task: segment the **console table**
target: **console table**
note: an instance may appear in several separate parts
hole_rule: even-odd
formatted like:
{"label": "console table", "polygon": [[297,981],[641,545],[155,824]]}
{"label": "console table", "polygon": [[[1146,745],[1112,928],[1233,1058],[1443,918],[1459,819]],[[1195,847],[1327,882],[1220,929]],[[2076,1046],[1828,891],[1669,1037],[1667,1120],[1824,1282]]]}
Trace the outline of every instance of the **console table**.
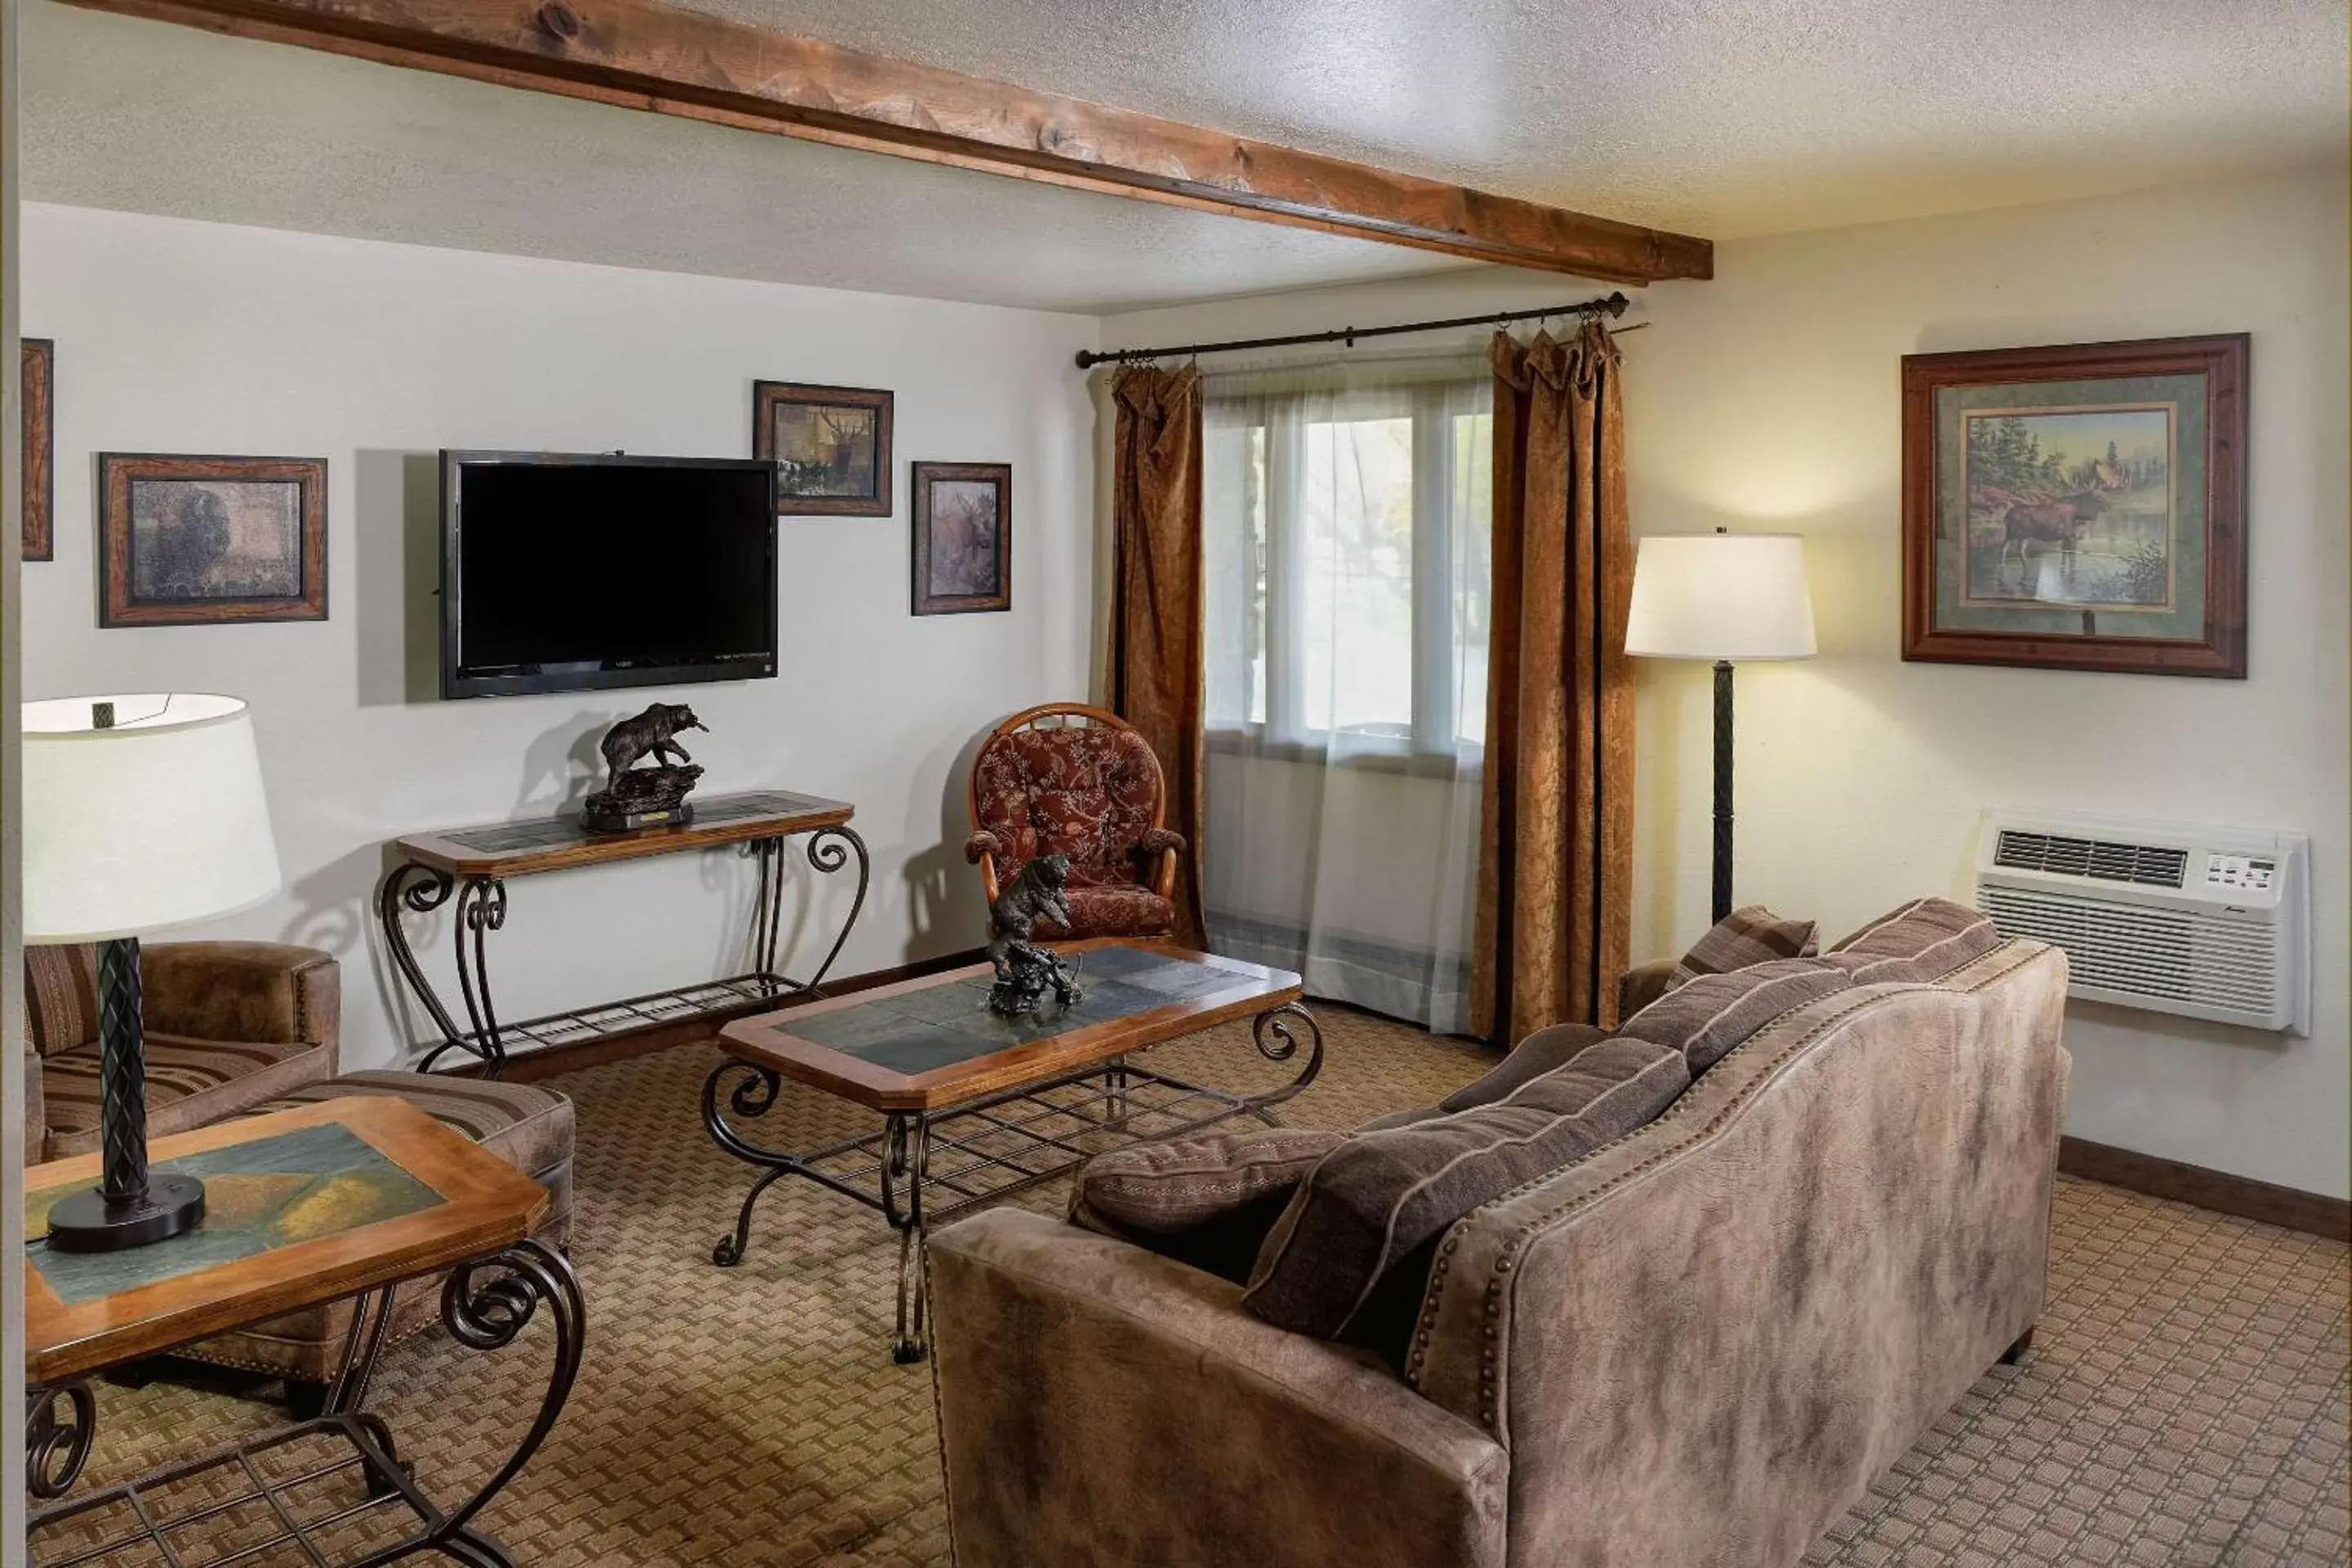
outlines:
{"label": "console table", "polygon": [[[817,994],[861,912],[871,874],[866,847],[849,825],[854,807],[845,803],[780,791],[761,791],[697,799],[693,822],[623,833],[592,833],[574,816],[553,816],[405,836],[394,843],[394,862],[378,887],[378,916],[394,964],[441,1034],[415,1066],[428,1071],[453,1051],[477,1058],[486,1075],[495,1077],[507,1065],[509,1037],[541,1047],[565,1045],[703,1016],[742,1014],[790,994]],[[498,1018],[488,979],[487,935],[504,927],[509,879],[738,844],[759,863],[751,936],[755,969],[747,973],[504,1025]],[[784,855],[790,839],[805,835],[808,863],[819,873],[837,873],[855,857],[857,882],[852,906],[822,963],[806,981],[791,980],[778,971]],[[469,1027],[461,1027],[420,966],[403,927],[404,912],[430,913],[454,896],[453,942],[462,1004]]]}

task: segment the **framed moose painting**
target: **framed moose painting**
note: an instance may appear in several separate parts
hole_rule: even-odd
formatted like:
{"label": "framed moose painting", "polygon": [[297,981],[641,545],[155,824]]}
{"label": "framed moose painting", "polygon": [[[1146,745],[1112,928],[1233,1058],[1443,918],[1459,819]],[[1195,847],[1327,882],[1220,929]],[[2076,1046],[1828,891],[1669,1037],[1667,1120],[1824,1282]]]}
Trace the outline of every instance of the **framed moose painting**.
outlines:
{"label": "framed moose painting", "polygon": [[2086,670],[2243,678],[2246,672],[2246,447],[2248,338],[2242,334],[1905,356],[1903,363],[1904,658]]}

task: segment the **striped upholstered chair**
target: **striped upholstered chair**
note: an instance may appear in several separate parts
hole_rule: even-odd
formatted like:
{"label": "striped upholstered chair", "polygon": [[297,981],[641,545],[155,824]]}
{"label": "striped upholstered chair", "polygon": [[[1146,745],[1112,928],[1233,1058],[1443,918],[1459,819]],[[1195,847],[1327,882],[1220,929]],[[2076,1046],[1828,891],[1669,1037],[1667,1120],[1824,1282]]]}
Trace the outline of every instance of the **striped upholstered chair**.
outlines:
{"label": "striped upholstered chair", "polygon": [[[331,955],[307,947],[246,942],[194,942],[142,944],[148,1133],[154,1138],[202,1127],[334,1076],[338,1058],[341,973]],[[100,1146],[100,1060],[95,948],[88,944],[26,947],[26,1144],[28,1160],[53,1160],[94,1151]]]}

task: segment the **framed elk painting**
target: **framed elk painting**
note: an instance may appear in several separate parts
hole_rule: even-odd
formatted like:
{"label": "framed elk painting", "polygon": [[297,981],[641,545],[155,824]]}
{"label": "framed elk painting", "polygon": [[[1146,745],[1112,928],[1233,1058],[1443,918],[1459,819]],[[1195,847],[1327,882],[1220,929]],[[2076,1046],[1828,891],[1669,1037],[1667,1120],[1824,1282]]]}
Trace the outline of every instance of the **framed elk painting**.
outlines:
{"label": "framed elk painting", "polygon": [[1905,659],[2242,679],[2246,672],[2245,440],[2248,337],[2244,334],[1906,356],[1903,363]]}
{"label": "framed elk painting", "polygon": [[917,462],[911,465],[914,493],[912,551],[912,614],[919,616],[1008,610],[1010,606],[1010,563],[1012,543],[1011,468],[1002,463]]}
{"label": "framed elk painting", "polygon": [[891,488],[894,394],[888,391],[761,381],[754,384],[753,456],[775,464],[777,514],[888,517],[893,510]]}

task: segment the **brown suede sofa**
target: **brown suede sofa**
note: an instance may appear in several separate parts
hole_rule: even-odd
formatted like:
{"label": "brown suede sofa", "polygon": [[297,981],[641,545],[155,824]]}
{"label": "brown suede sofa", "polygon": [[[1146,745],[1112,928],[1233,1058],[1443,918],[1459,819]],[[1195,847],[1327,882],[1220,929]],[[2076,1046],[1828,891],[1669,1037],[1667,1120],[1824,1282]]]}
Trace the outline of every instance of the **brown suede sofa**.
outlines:
{"label": "brown suede sofa", "polygon": [[964,1568],[1069,1563],[1313,1568],[1381,1564],[1517,1568],[1790,1563],[1992,1363],[2021,1352],[2041,1311],[2067,1059],[2059,1041],[2066,966],[2054,948],[2008,941],[1927,982],[1853,984],[1775,1016],[1708,1067],[1654,1121],[1483,1205],[1452,1225],[1433,1256],[1402,1363],[1273,1325],[1242,1307],[1243,1287],[1118,1238],[1024,1211],[992,1210],[944,1229],[929,1244],[940,1419],[956,1560]]}

